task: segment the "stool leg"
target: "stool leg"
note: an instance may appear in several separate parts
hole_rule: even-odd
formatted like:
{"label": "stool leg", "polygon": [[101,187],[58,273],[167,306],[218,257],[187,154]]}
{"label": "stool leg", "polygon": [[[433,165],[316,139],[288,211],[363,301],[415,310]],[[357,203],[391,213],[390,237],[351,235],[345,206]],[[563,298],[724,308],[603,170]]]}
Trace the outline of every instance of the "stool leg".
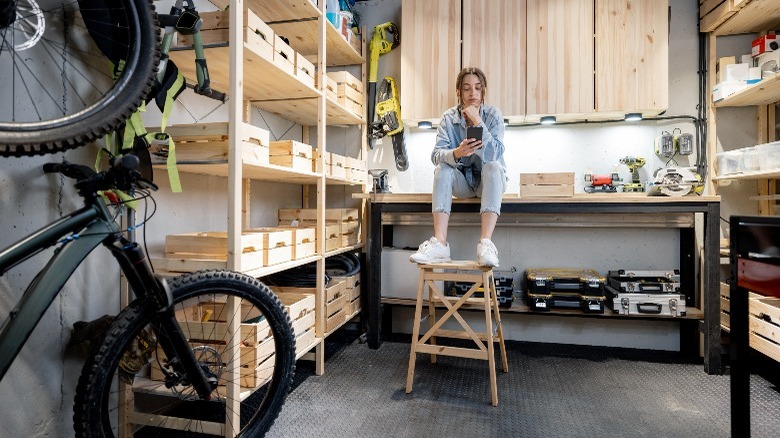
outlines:
{"label": "stool leg", "polygon": [[488,295],[485,297],[483,292],[486,326],[486,335],[488,353],[489,373],[491,388],[491,400],[493,407],[498,405],[497,383],[495,367],[494,348],[493,349],[492,334],[491,301],[490,297],[492,288],[490,287],[493,280],[493,275],[492,271],[485,271],[482,276],[483,288]]}
{"label": "stool leg", "polygon": [[423,290],[425,286],[424,277],[425,268],[420,268],[420,277],[418,285],[418,291],[413,326],[413,330],[410,353],[406,386],[406,394],[410,393],[412,391],[412,387],[416,358],[416,348],[419,335],[420,322],[422,309]]}
{"label": "stool leg", "polygon": [[[499,345],[502,357],[503,370],[505,373],[509,371],[506,350],[504,340],[503,330],[502,323],[499,311],[499,307],[497,297],[497,292],[495,288],[495,282],[491,286],[491,299],[495,314],[495,318],[497,323],[498,329],[498,337]],[[492,327],[491,329],[491,335],[492,333]]]}
{"label": "stool leg", "polygon": [[[434,297],[434,290],[429,284],[427,288],[428,289],[429,311],[429,330],[433,327],[436,322],[436,309]],[[431,345],[437,345],[436,336],[431,336],[428,343]],[[433,354],[430,354],[430,363],[435,364],[437,361],[437,355]]]}

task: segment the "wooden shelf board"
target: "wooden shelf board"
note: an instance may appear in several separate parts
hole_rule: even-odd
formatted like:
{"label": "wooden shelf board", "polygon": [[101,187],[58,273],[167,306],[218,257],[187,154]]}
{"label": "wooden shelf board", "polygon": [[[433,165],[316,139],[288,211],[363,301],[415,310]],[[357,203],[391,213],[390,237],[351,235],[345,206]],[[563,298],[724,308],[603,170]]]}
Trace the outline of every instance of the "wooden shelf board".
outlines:
{"label": "wooden shelf board", "polygon": [[780,100],[780,74],[777,74],[773,77],[765,79],[713,104],[716,108],[724,107],[732,107],[762,105],[771,104]]}
{"label": "wooden shelf board", "polygon": [[367,183],[364,181],[354,181],[342,178],[334,177],[330,176],[326,176],[327,184],[332,185],[350,185],[355,186],[360,185],[364,185]]}
{"label": "wooden shelf board", "polygon": [[[500,313],[523,313],[543,315],[574,316],[610,318],[634,318],[645,319],[672,320],[702,320],[704,317],[702,310],[694,307],[686,307],[686,316],[676,317],[661,315],[623,315],[615,313],[608,309],[605,309],[604,313],[586,313],[579,309],[556,308],[543,312],[531,310],[529,306],[524,302],[516,300],[511,307],[507,308],[502,307],[499,309]],[[381,302],[385,304],[408,306],[416,306],[416,300],[405,298],[386,298],[382,297]],[[483,305],[472,305],[464,304],[463,308],[467,310],[484,311]],[[423,304],[423,308],[427,308],[428,303],[426,299]],[[444,308],[442,304],[437,304],[437,308]]]}
{"label": "wooden shelf board", "polygon": [[348,252],[363,248],[363,244],[362,242],[355,245],[344,247],[338,248],[334,250],[325,253],[325,257],[329,257]]}
{"label": "wooden shelf board", "polygon": [[[318,124],[318,98],[307,98],[276,100],[264,98],[260,99],[251,99],[253,104],[259,108],[276,114],[286,119],[302,125],[314,126]],[[356,125],[365,123],[362,114],[354,114],[329,97],[326,97],[326,125]]]}
{"label": "wooden shelf board", "polygon": [[245,8],[248,8],[257,14],[259,18],[268,23],[277,21],[296,20],[319,17],[321,13],[315,2],[308,0],[277,0],[273,1],[261,0],[246,0],[244,4]]}
{"label": "wooden shelf board", "polygon": [[752,33],[780,28],[780,3],[775,1],[757,0],[753,0],[748,2],[739,10],[722,24],[715,29],[714,33],[719,36]]}
{"label": "wooden shelf board", "polygon": [[770,170],[765,170],[749,172],[745,172],[737,174],[730,175],[718,176],[712,178],[713,181],[741,180],[771,179],[776,178],[780,178],[780,169],[768,169]]}
{"label": "wooden shelf board", "polygon": [[[291,47],[314,63],[317,57],[319,36],[317,19],[299,21],[293,21],[278,23],[268,23],[277,35],[289,37]],[[336,29],[330,22],[326,20],[326,57],[328,66],[338,66],[358,64],[363,63],[363,57]],[[353,34],[353,38],[361,37]]]}
{"label": "wooden shelf board", "polygon": [[[176,397],[171,391],[171,390],[165,387],[164,382],[152,380],[145,377],[135,377],[133,385],[133,391],[139,393],[147,394],[166,397]],[[239,399],[243,401],[250,396],[253,392],[259,388],[247,388],[241,387]]]}
{"label": "wooden shelf board", "polygon": [[[303,83],[292,74],[281,69],[271,61],[256,53],[245,44],[244,49],[244,96],[245,100],[268,99],[313,98],[320,96],[320,92],[312,86]],[[222,92],[228,93],[230,88],[229,47],[225,42],[204,47],[205,56],[208,62],[211,84],[212,88]],[[190,48],[178,48],[171,48],[169,55],[187,80],[193,83],[197,83],[195,68],[195,52]]]}
{"label": "wooden shelf board", "polygon": [[264,277],[272,274],[317,261],[320,259],[320,255],[314,255],[298,260],[293,260],[286,262],[245,272],[247,275],[258,278]]}
{"label": "wooden shelf board", "polygon": [[309,345],[302,349],[300,353],[296,355],[295,359],[296,361],[302,358],[302,357],[308,353],[320,343],[322,342],[323,338],[319,337],[315,337],[315,340]]}
{"label": "wooden shelf board", "polygon": [[[502,197],[502,203],[532,204],[541,203],[592,203],[596,204],[611,203],[660,204],[673,203],[697,203],[720,202],[720,196],[712,195],[672,197],[662,196],[649,196],[645,194],[625,193],[596,193],[592,194],[578,193],[571,197],[521,197],[516,195],[506,194]],[[431,203],[432,195],[428,193],[353,193],[353,199],[366,199],[372,202],[383,203]],[[480,203],[480,198],[457,198],[453,199],[453,203]]]}
{"label": "wooden shelf board", "polygon": [[[320,174],[312,172],[301,171],[286,167],[270,164],[255,165],[255,164],[244,163],[242,171],[242,178],[247,178],[257,180],[270,181],[294,184],[315,184],[320,177]],[[183,162],[176,165],[179,172],[216,176],[227,177],[229,173],[227,162],[203,164],[190,164]],[[164,172],[167,168],[163,165],[155,165],[154,168]]]}

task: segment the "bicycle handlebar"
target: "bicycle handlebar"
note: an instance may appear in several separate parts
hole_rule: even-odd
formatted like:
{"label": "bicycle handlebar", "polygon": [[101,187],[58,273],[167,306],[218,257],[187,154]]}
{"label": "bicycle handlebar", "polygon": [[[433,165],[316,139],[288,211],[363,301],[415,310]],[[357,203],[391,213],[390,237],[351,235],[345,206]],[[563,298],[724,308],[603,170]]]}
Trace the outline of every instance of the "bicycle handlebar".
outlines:
{"label": "bicycle handlebar", "polygon": [[227,99],[227,94],[215,90],[209,87],[200,87],[196,85],[194,88],[194,90],[197,94],[217,100],[218,100],[224,103]]}
{"label": "bicycle handlebar", "polygon": [[135,169],[141,161],[135,154],[127,154],[120,157],[112,157],[109,161],[111,167],[105,171],[97,172],[87,166],[66,161],[59,163],[45,163],[42,170],[46,173],[59,173],[77,181],[76,186],[82,196],[94,196],[97,192],[115,189],[126,191],[135,188],[158,190],[157,185],[141,176]]}

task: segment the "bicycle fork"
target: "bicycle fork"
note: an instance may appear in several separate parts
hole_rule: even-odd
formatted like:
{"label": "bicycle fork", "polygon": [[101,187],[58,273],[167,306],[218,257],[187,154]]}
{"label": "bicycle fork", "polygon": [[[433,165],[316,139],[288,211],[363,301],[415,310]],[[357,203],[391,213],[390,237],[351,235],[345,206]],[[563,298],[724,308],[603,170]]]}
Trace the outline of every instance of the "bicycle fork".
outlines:
{"label": "bicycle fork", "polygon": [[118,261],[133,291],[139,299],[145,300],[157,313],[151,325],[156,333],[158,342],[168,358],[177,358],[181,369],[202,400],[209,400],[213,389],[217,386],[217,379],[213,376],[207,376],[201,367],[181,329],[175,317],[173,306],[173,298],[165,280],[155,275],[152,271],[151,266],[142,248],[136,242],[132,242],[120,236],[111,243],[106,244]]}

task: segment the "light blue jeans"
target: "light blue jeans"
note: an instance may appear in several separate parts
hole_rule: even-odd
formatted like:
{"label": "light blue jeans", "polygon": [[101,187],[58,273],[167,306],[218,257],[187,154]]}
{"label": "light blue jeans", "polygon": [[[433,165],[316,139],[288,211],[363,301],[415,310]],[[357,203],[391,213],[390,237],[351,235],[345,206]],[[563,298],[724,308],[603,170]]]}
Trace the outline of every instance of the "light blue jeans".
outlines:
{"label": "light blue jeans", "polygon": [[460,170],[445,163],[441,163],[435,167],[432,203],[432,211],[450,214],[453,195],[460,198],[475,197],[481,198],[480,213],[489,212],[500,214],[502,196],[506,188],[507,182],[504,170],[498,162],[485,162],[482,168],[481,179],[476,187],[471,186],[464,175]]}

